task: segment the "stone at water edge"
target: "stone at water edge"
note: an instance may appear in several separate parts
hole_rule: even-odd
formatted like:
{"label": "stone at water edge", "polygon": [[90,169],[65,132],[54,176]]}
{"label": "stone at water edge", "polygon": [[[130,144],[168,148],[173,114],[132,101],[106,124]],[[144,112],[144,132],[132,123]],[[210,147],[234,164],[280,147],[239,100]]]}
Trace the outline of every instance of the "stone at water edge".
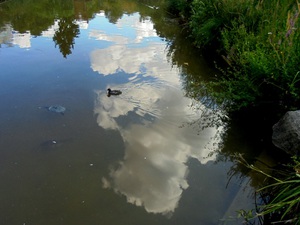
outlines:
{"label": "stone at water edge", "polygon": [[272,141],[275,146],[283,150],[289,154],[290,154],[294,155],[299,153],[300,149],[300,110],[296,111],[289,111],[273,126],[273,130]]}

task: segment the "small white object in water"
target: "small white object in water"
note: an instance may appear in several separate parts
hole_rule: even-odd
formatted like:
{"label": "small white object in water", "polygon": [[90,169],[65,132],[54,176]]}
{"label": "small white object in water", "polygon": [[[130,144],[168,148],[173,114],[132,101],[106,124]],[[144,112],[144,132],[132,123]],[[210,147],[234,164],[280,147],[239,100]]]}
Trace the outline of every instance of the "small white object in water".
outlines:
{"label": "small white object in water", "polygon": [[95,164],[90,164],[90,166],[93,166]]}
{"label": "small white object in water", "polygon": [[51,142],[54,144],[58,143],[54,140]]}

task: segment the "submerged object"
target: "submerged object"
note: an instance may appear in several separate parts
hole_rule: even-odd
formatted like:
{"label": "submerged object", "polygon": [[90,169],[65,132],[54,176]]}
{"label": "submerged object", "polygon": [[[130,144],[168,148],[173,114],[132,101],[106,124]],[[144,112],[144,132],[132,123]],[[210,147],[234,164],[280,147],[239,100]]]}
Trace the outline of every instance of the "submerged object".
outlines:
{"label": "submerged object", "polygon": [[42,147],[47,148],[51,147],[58,146],[59,143],[60,145],[60,142],[56,140],[48,140],[43,142],[39,145]]}
{"label": "submerged object", "polygon": [[109,87],[107,90],[107,96],[110,97],[112,95],[119,95],[123,93],[119,90],[111,90]]}
{"label": "submerged object", "polygon": [[41,142],[40,145],[41,149],[46,150],[55,149],[63,147],[63,146],[68,144],[72,142],[73,140],[73,138],[67,138],[65,139],[52,139]]}
{"label": "submerged object", "polygon": [[59,113],[63,115],[64,115],[64,113],[66,110],[66,108],[62,106],[58,105],[53,105],[45,108],[47,109],[47,110],[52,112]]}

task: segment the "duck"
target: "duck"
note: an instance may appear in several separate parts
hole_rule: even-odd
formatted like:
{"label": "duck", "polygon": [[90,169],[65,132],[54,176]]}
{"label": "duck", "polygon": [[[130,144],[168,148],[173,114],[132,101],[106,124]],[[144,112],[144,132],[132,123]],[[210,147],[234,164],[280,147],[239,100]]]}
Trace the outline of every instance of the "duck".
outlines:
{"label": "duck", "polygon": [[112,95],[119,95],[123,93],[119,90],[111,90],[109,87],[107,90],[107,96],[110,97]]}

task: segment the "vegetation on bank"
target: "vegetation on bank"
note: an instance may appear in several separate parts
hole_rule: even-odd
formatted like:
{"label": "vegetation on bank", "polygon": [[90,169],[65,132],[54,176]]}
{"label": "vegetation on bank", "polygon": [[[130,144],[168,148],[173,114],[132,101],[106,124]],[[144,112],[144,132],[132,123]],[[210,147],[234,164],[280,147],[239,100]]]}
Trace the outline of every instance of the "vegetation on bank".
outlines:
{"label": "vegetation on bank", "polygon": [[238,110],[245,107],[266,104],[277,104],[285,108],[291,109],[297,107],[300,102],[300,24],[299,16],[300,5],[297,0],[202,0],[169,0],[169,8],[171,13],[179,16],[189,30],[196,46],[204,48],[208,51],[215,51],[221,57],[216,66],[221,68],[221,73],[215,79],[205,83],[200,82],[189,84],[194,96],[209,93],[213,100],[230,111]]}
{"label": "vegetation on bank", "polygon": [[258,217],[260,220],[260,224],[300,224],[300,214],[299,210],[300,204],[300,164],[299,157],[292,157],[292,163],[284,166],[280,169],[272,173],[274,174],[269,174],[261,170],[257,167],[253,165],[248,163],[241,155],[237,155],[236,158],[237,161],[255,172],[263,174],[264,176],[272,181],[271,184],[265,186],[259,189],[258,192],[260,195],[263,203],[257,206],[256,212],[251,211],[240,210],[239,213],[240,216],[244,217],[246,224],[255,224],[252,219]]}
{"label": "vegetation on bank", "polygon": [[[299,15],[300,5],[298,0],[169,0],[169,12],[180,17],[184,25],[189,31],[196,46],[206,51],[211,51],[218,56],[216,65],[221,72],[209,81],[193,80],[186,84],[191,91],[187,94],[192,97],[200,99],[204,96],[210,96],[211,100],[224,108],[228,113],[257,106],[270,106],[285,109],[283,110],[299,109],[300,95],[300,23]],[[243,216],[248,224],[255,224],[250,219],[254,217],[264,218],[260,224],[287,224],[300,224],[300,168],[300,161],[295,157],[287,172],[278,174],[264,174],[274,182],[258,190],[264,200],[263,205],[258,208],[255,214],[245,212]],[[241,158],[240,162],[255,171],[261,172]]]}

